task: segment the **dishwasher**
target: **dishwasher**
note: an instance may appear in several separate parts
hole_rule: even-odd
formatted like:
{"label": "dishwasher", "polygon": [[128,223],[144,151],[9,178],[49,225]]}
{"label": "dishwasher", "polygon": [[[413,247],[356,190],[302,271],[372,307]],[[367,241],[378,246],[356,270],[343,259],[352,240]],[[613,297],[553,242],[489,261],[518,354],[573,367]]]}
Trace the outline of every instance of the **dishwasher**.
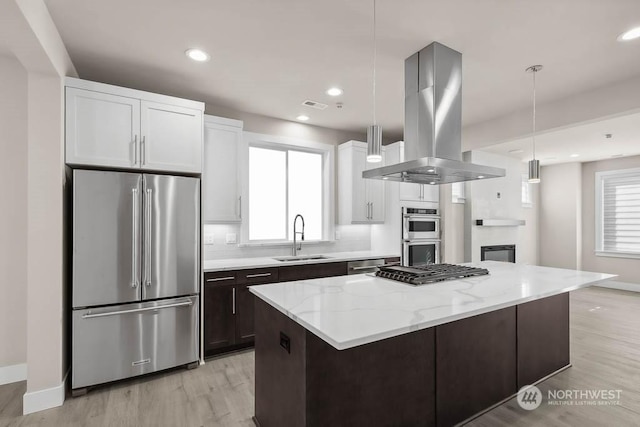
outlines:
{"label": "dishwasher", "polygon": [[347,263],[347,275],[370,273],[375,273],[378,269],[378,267],[385,264],[385,259],[374,259],[372,260],[351,261]]}

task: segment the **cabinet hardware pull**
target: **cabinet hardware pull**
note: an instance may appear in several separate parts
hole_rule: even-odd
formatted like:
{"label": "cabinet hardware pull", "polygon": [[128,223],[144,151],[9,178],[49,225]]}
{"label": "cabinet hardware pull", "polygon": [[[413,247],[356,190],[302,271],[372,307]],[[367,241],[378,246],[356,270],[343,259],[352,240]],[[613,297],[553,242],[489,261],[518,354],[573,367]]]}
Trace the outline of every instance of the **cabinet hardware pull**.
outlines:
{"label": "cabinet hardware pull", "polygon": [[236,278],[233,276],[226,276],[228,277],[224,277],[216,278],[206,279],[207,282],[213,282],[229,280],[233,280]]}
{"label": "cabinet hardware pull", "polygon": [[142,136],[141,141],[141,151],[142,151],[141,155],[142,161],[142,165],[145,165],[146,163],[146,136]]}
{"label": "cabinet hardware pull", "polygon": [[370,269],[378,267],[379,266],[373,265],[372,266],[368,266],[352,267],[350,269],[355,271],[359,270]]}
{"label": "cabinet hardware pull", "polygon": [[231,290],[233,291],[232,294],[233,299],[232,314],[235,315],[236,313],[236,289],[235,287]]}
{"label": "cabinet hardware pull", "polygon": [[138,137],[137,133],[134,137],[133,149],[134,153],[134,160],[133,164],[134,166],[137,165],[138,161]]}
{"label": "cabinet hardware pull", "polygon": [[272,273],[261,273],[257,274],[252,274],[246,275],[246,278],[250,278],[265,277],[271,276]]}
{"label": "cabinet hardware pull", "polygon": [[239,219],[242,219],[242,197],[240,196],[238,197],[239,201],[239,211],[238,215]]}

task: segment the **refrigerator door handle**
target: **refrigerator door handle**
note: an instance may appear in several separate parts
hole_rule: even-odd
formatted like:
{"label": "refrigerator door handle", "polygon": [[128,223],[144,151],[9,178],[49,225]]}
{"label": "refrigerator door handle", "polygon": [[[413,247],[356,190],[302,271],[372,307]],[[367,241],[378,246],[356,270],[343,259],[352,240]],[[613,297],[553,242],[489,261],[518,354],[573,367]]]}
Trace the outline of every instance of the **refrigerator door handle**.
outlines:
{"label": "refrigerator door handle", "polygon": [[131,272],[132,276],[131,285],[132,288],[136,288],[139,284],[138,265],[139,244],[138,239],[139,232],[138,228],[139,226],[138,189],[133,187],[132,192],[132,265]]}
{"label": "refrigerator door handle", "polygon": [[81,317],[85,319],[120,315],[127,314],[132,314],[136,313],[162,309],[186,306],[190,306],[194,303],[190,300],[177,303],[170,304],[158,306],[154,306],[135,309],[115,311],[98,313],[93,314],[89,311]]}
{"label": "refrigerator door handle", "polygon": [[151,262],[151,254],[152,242],[151,238],[152,228],[152,200],[153,194],[152,189],[148,188],[146,190],[146,207],[145,212],[146,216],[145,221],[145,252],[144,256],[145,264],[145,285],[148,287],[152,285],[151,276],[152,267]]}

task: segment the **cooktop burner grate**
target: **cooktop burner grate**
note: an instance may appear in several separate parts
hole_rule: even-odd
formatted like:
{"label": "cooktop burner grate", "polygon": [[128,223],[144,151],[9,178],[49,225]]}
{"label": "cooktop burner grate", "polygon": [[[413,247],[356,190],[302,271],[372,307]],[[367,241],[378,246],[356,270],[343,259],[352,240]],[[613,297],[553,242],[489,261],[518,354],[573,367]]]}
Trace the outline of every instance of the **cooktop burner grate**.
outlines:
{"label": "cooktop burner grate", "polygon": [[416,267],[390,266],[383,266],[376,272],[376,276],[416,285],[420,285],[434,283],[442,281],[484,275],[489,275],[488,269],[450,264],[431,264],[429,265]]}

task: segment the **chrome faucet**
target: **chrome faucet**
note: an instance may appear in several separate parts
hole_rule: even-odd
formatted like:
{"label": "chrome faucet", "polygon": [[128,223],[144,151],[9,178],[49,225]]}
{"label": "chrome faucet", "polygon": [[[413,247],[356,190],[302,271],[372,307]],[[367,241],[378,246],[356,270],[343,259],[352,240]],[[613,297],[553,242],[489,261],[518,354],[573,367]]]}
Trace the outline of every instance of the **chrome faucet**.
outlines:
{"label": "chrome faucet", "polygon": [[[297,252],[301,250],[302,249],[302,245],[300,242],[300,246],[298,249],[297,244],[297,239],[296,241],[297,234],[301,234],[301,241],[304,241],[304,231],[305,225],[303,216],[299,214],[297,214],[294,220],[293,227],[293,241],[292,254],[293,256],[297,256]],[[299,217],[302,221],[302,231],[297,233],[296,228],[296,224]]]}

